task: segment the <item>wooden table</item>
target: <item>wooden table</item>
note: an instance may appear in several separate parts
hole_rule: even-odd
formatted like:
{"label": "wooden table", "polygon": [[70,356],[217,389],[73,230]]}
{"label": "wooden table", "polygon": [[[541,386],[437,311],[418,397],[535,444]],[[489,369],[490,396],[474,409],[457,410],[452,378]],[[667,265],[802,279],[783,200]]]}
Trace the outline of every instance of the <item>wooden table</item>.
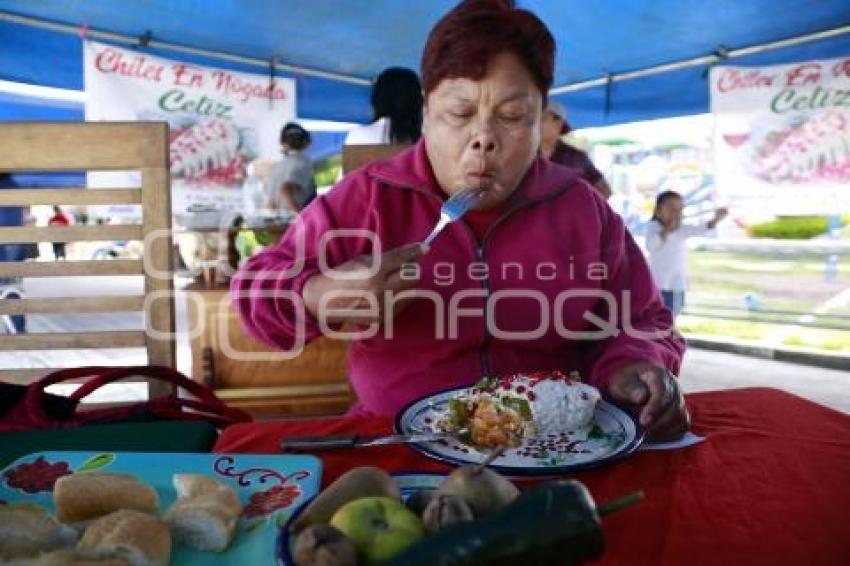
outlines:
{"label": "wooden table", "polygon": [[225,229],[218,227],[201,227],[195,228],[179,227],[174,230],[175,239],[188,236],[193,237],[197,240],[196,260],[199,264],[189,266],[198,269],[197,283],[212,287],[227,282],[230,274],[234,273],[238,267],[239,259],[235,244],[236,237],[241,230],[252,230],[279,236],[286,232],[289,227],[289,222],[264,225],[259,227],[229,228]]}

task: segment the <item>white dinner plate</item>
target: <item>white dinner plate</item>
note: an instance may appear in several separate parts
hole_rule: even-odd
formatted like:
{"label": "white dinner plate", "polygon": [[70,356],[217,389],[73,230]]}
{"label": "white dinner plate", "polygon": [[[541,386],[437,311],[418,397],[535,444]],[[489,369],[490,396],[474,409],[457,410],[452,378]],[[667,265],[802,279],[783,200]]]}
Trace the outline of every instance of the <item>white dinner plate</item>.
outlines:
{"label": "white dinner plate", "polygon": [[[623,457],[637,449],[643,440],[644,431],[631,415],[611,403],[601,400],[596,405],[593,425],[589,430],[565,432],[555,435],[543,435],[525,439],[520,446],[508,449],[493,461],[491,467],[499,472],[514,476],[537,475],[555,475],[599,466]],[[468,388],[457,388],[422,398],[410,404],[398,414],[395,420],[395,427],[399,433],[413,433],[432,430],[432,426],[446,410],[449,400]],[[455,464],[480,463],[488,457],[488,453],[458,439],[412,444],[410,445],[428,457]]]}

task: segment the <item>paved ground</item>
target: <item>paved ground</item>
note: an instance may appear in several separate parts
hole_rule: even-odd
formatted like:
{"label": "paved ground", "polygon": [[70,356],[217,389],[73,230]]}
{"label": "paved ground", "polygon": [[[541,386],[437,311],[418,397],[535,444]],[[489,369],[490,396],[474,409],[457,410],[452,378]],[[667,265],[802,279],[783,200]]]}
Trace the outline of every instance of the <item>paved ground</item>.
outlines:
{"label": "paved ground", "polygon": [[689,392],[759,386],[782,389],[846,413],[850,413],[850,368],[846,371],[831,370],[728,353],[695,349],[691,348],[686,355],[680,378],[684,391]]}

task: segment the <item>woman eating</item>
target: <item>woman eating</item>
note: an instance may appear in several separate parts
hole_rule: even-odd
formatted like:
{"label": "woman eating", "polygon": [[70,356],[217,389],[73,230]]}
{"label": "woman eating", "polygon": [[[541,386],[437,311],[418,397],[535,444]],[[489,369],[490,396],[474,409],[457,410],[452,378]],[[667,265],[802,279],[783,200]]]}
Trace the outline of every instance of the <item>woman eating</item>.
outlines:
{"label": "woman eating", "polygon": [[[608,399],[633,411],[654,439],[678,438],[688,429],[688,415],[676,378],[685,344],[673,328],[641,253],[621,221],[600,196],[573,171],[539,156],[541,118],[553,77],[555,44],[547,28],[534,14],[505,1],[462,2],[438,22],[429,35],[420,63],[424,101],[422,140],[393,158],[372,163],[348,175],[332,190],[307,207],[281,242],[249,260],[232,281],[233,299],[248,331],[257,338],[290,351],[316,336],[354,329],[358,334],[349,351],[349,377],[358,398],[355,413],[393,415],[413,400],[449,388],[469,385],[486,376],[523,371],[576,371]],[[444,201],[466,187],[481,191],[472,211],[446,227],[428,248],[421,243],[435,225]]]}

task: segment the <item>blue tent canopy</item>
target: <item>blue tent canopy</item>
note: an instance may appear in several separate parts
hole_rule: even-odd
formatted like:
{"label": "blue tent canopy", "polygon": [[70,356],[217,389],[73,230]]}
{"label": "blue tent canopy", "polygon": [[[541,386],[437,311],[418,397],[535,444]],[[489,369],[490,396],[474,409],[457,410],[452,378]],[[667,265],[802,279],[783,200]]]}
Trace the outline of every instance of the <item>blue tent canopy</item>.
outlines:
{"label": "blue tent canopy", "polygon": [[[81,39],[73,33],[36,27],[16,21],[12,15],[137,37],[149,30],[154,41],[265,61],[275,58],[280,64],[297,66],[300,70],[277,73],[297,79],[298,115],[305,118],[364,122],[370,119],[368,82],[387,66],[402,65],[417,69],[424,41],[436,20],[456,3],[452,0],[401,2],[394,0],[320,0],[308,3],[285,0],[208,1],[204,0],[114,0],[106,3],[83,0],[0,0],[0,79],[71,89],[83,89]],[[599,0],[593,3],[576,0],[520,0],[519,4],[534,11],[549,25],[558,43],[555,87],[578,83],[704,56],[840,28],[850,24],[850,4],[845,0],[810,0],[802,5],[798,0]],[[594,126],[708,111],[708,85],[704,74],[709,62],[648,76],[566,92],[558,88],[556,98],[568,107],[574,127]],[[734,64],[757,65],[850,55],[850,33],[837,33],[831,37],[733,59]],[[140,50],[177,59],[251,72],[266,72],[259,65],[139,45]],[[317,76],[312,71],[331,73],[339,76]]]}

